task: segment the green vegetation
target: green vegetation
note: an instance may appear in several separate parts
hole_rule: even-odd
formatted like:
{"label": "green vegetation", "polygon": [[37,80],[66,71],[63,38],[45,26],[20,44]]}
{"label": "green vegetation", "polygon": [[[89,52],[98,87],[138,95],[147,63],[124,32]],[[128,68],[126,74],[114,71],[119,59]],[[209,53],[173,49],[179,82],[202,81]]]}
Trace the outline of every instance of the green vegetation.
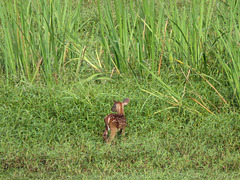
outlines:
{"label": "green vegetation", "polygon": [[[125,78],[114,78],[114,80],[98,82],[98,81],[65,85],[57,85],[50,88],[43,86],[27,84],[17,85],[13,88],[7,86],[1,89],[0,103],[3,105],[0,110],[1,118],[1,171],[2,176],[14,177],[18,179],[19,177],[58,178],[76,177],[91,178],[97,177],[110,178],[116,177],[120,179],[130,177],[134,178],[155,177],[208,177],[239,177],[240,141],[239,135],[240,127],[240,117],[237,113],[224,111],[222,114],[201,116],[186,112],[175,111],[171,109],[155,114],[156,110],[167,108],[167,104],[150,95],[138,89],[132,80]],[[104,129],[103,117],[111,111],[112,99],[123,99],[127,94],[131,99],[130,104],[125,108],[128,124],[126,131],[126,142],[122,141],[120,135],[116,140],[116,144],[111,146],[104,144],[102,137]],[[142,82],[146,85],[157,86],[150,83]],[[126,87],[120,89],[120,85]]]}
{"label": "green vegetation", "polygon": [[[165,1],[118,0],[108,1],[74,1],[64,0],[60,1],[38,0],[26,1],[20,0],[0,1],[0,138],[0,178],[7,179],[64,179],[68,178],[99,179],[160,179],[164,178],[177,179],[187,178],[238,179],[240,175],[240,117],[239,113],[240,101],[240,38],[239,23],[240,1],[189,1],[185,0]],[[113,99],[121,100],[130,97],[130,103],[125,109],[128,125],[126,129],[126,142],[119,135],[113,145],[107,145],[103,142],[102,135],[104,128],[104,117],[109,114]]]}

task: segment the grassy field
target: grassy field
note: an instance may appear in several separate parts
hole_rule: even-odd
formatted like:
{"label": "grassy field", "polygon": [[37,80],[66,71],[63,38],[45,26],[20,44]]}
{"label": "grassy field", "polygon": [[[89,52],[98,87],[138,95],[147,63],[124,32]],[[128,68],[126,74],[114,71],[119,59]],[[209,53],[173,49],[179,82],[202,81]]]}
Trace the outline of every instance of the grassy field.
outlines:
{"label": "grassy field", "polygon": [[[209,177],[221,179],[232,178],[239,178],[240,142],[239,134],[240,128],[239,113],[228,112],[228,108],[215,115],[199,115],[177,110],[164,110],[160,113],[154,114],[157,110],[167,108],[167,104],[152,96],[140,91],[131,79],[125,77],[99,82],[77,83],[65,85],[56,85],[50,88],[43,86],[28,84],[16,85],[12,87],[6,86],[1,89],[1,135],[1,178],[64,178],[70,177],[115,179],[130,178],[134,179],[157,178],[205,178]],[[119,136],[116,140],[116,144],[111,146],[104,144],[102,137],[104,126],[103,119],[110,111],[113,99],[123,100],[126,96],[130,97],[130,103],[125,109],[128,122],[126,141],[122,141]],[[144,86],[155,86],[154,84],[143,82]]]}
{"label": "grassy field", "polygon": [[[240,117],[239,113],[240,101],[240,49],[239,18],[240,1],[231,2],[210,0],[198,2],[194,0],[158,1],[126,1],[122,0],[104,1],[71,1],[67,0],[57,1],[40,0],[24,1],[0,1],[0,135],[0,179],[149,179],[240,179]],[[109,114],[114,100],[121,101],[128,97],[130,101],[125,110],[127,119],[126,142],[118,135],[114,144],[110,145],[105,144],[102,137],[104,129],[104,117]]]}

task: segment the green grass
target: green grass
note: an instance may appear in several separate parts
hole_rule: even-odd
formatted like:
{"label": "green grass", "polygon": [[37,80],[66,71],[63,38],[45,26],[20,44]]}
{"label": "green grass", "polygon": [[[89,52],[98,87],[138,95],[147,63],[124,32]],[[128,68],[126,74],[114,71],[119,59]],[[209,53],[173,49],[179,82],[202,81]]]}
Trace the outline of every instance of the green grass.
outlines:
{"label": "green grass", "polygon": [[[157,97],[149,95],[138,89],[134,79],[114,77],[114,80],[96,80],[83,83],[79,82],[64,85],[60,84],[50,88],[43,85],[37,85],[25,83],[17,84],[13,87],[2,85],[0,99],[2,105],[0,109],[1,127],[0,133],[1,139],[0,149],[1,163],[1,178],[17,178],[77,178],[94,179],[103,178],[110,179],[115,178],[119,179],[126,178],[136,179],[167,178],[226,178],[239,178],[240,162],[239,146],[240,142],[239,133],[240,127],[239,114],[222,109],[222,113],[214,115],[201,115],[187,111],[182,112],[174,109],[164,109],[168,107],[167,103],[159,101]],[[115,145],[109,146],[103,142],[102,135],[104,128],[103,118],[109,113],[112,105],[112,99],[122,100],[126,97],[130,97],[130,104],[125,108],[128,124],[126,132],[126,142],[118,137]],[[147,86],[157,86],[149,82],[141,82]],[[164,110],[160,113],[154,114],[159,108]],[[126,88],[118,88],[122,85]]]}
{"label": "green grass", "polygon": [[[239,22],[239,1],[203,1],[199,4],[197,0],[153,1],[131,0],[95,1],[72,1],[66,0],[58,1],[40,0],[24,1],[16,0],[6,1],[0,0],[0,149],[0,179],[139,179],[240,179],[240,158],[239,71]],[[104,117],[111,112],[112,100],[122,100],[130,97],[130,102],[125,109],[128,125],[126,131],[126,142],[118,135],[114,145],[106,145],[103,141]]]}
{"label": "green grass", "polygon": [[239,83],[239,20],[239,1],[232,1],[228,3],[212,0],[199,2],[195,0],[191,1],[187,0],[181,1],[177,0],[168,2],[162,1],[155,2],[154,0],[146,1],[139,0],[135,1],[116,0],[110,1],[71,1],[67,0],[59,1],[38,0],[28,1],[19,1],[13,0],[8,2],[0,1],[1,14],[0,39],[1,44],[0,61],[1,74],[5,76],[8,84],[12,79],[23,79],[32,82],[42,80],[51,86],[56,78],[70,71],[72,77],[77,78],[83,72],[85,62],[97,73],[109,73],[113,72],[132,74],[146,79],[150,72],[161,78],[161,70],[165,68],[171,68],[171,73],[178,73],[178,62],[183,63],[190,68],[194,68],[198,73],[207,75],[213,78],[222,75],[226,78],[233,92],[232,96],[234,104],[239,105],[240,88]]}

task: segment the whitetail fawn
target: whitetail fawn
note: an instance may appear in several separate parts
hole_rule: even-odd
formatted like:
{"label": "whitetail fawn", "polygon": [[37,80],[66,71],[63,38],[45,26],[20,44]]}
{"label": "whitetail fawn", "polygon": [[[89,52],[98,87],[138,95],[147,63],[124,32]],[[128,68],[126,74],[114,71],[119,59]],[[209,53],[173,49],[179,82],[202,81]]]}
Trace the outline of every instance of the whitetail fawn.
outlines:
{"label": "whitetail fawn", "polygon": [[[116,114],[112,113],[108,115],[104,118],[105,124],[105,130],[103,136],[104,140],[107,142],[111,142],[114,138],[115,137],[117,132],[120,130],[122,134],[123,137],[125,133],[125,126],[127,125],[125,116],[124,115],[124,105],[127,105],[129,102],[129,97],[122,102],[118,102],[114,100],[114,104],[112,108],[111,107],[112,112],[117,112]],[[108,131],[111,130],[111,134],[109,138],[107,137],[108,135]]]}

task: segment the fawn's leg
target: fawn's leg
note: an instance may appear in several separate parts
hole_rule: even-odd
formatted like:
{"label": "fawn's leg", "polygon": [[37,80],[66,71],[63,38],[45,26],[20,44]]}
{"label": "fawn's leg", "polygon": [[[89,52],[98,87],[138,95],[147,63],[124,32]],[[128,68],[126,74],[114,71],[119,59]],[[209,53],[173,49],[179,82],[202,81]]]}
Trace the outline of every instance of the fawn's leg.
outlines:
{"label": "fawn's leg", "polygon": [[111,142],[115,137],[117,132],[117,128],[111,128],[111,134],[109,139],[108,142]]}

